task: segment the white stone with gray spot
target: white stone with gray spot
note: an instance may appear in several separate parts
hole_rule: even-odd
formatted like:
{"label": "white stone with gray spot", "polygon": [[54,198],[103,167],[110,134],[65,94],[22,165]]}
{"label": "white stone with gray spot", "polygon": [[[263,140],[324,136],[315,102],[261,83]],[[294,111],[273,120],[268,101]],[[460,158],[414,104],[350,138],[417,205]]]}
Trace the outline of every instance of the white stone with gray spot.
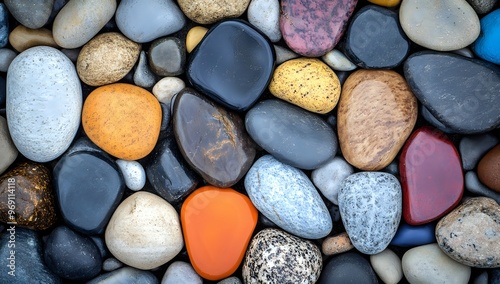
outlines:
{"label": "white stone with gray spot", "polygon": [[343,53],[336,49],[334,49],[322,56],[322,60],[329,66],[334,70],[339,71],[351,71],[357,68],[357,66],[348,59]]}

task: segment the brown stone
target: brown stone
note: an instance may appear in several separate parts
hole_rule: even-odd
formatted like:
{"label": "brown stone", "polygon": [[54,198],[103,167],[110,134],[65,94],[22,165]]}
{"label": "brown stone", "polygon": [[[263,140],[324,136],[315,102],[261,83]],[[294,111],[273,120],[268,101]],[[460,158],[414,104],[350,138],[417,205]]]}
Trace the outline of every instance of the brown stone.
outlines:
{"label": "brown stone", "polygon": [[28,28],[22,25],[18,25],[9,35],[9,41],[13,48],[19,52],[23,52],[23,51],[32,47],[39,46],[50,46],[56,48],[60,48],[54,40],[53,36],[51,31],[45,28],[33,29]]}
{"label": "brown stone", "polygon": [[349,235],[345,232],[335,236],[329,237],[324,240],[322,244],[322,253],[328,256],[342,253],[350,250],[354,247],[350,240]]}
{"label": "brown stone", "polygon": [[179,0],[178,3],[184,14],[190,19],[199,24],[211,24],[216,22],[225,18],[236,18],[242,15],[246,10],[251,0]]}
{"label": "brown stone", "polygon": [[36,230],[44,230],[54,225],[57,220],[55,205],[55,199],[50,180],[50,172],[44,165],[30,162],[21,164],[5,174],[0,179],[0,221],[5,223],[16,222],[18,226]]}
{"label": "brown stone", "polygon": [[500,193],[500,144],[489,151],[480,161],[478,165],[478,176],[481,182],[488,187],[496,192]]}
{"label": "brown stone", "polygon": [[495,268],[500,267],[500,206],[492,199],[485,197],[476,197],[468,200],[448,214],[437,223],[435,232],[438,245],[447,255],[456,261],[471,267],[486,268]]}
{"label": "brown stone", "polygon": [[362,170],[374,171],[382,169],[391,163],[412,131],[418,115],[417,100],[410,90],[404,78],[396,72],[388,70],[358,70],[350,75],[344,84],[338,107],[338,131],[340,146],[345,159],[352,165]]}

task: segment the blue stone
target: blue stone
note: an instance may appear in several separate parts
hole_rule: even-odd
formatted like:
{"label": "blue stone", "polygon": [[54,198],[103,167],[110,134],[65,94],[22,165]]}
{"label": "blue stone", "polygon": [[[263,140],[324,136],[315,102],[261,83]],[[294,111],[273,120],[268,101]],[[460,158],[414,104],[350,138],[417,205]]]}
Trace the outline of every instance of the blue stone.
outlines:
{"label": "blue stone", "polygon": [[480,21],[481,27],[481,32],[479,36],[473,45],[473,49],[476,55],[481,58],[488,61],[496,64],[500,64],[500,8],[484,16]]}
{"label": "blue stone", "polygon": [[429,223],[424,225],[414,226],[410,225],[406,223],[401,223],[395,235],[390,244],[391,245],[403,247],[411,247],[423,245],[436,242],[435,233],[435,223]]}
{"label": "blue stone", "polygon": [[2,48],[6,46],[8,42],[9,31],[8,12],[6,7],[4,3],[0,3],[0,48]]}
{"label": "blue stone", "polygon": [[4,106],[6,101],[6,83],[5,78],[1,77],[0,78],[0,107]]}

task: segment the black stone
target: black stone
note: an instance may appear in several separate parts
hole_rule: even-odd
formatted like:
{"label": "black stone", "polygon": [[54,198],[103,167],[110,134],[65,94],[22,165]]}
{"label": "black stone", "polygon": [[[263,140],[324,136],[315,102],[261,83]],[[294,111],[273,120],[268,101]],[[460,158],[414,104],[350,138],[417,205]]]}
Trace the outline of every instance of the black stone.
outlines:
{"label": "black stone", "polygon": [[372,5],[368,5],[359,10],[353,17],[345,35],[344,52],[350,58],[352,62],[361,67],[366,69],[387,68],[393,68],[399,66],[408,55],[410,48],[410,43],[399,23],[399,18],[397,13],[388,9],[378,6]]}
{"label": "black stone", "polygon": [[175,37],[165,37],[153,41],[149,50],[148,55],[149,66],[154,73],[160,76],[176,76],[182,74],[184,71],[184,67],[186,60],[185,47],[182,41]]}
{"label": "black stone", "polygon": [[6,100],[6,82],[4,78],[5,77],[0,77],[0,107],[3,106],[5,106]]}
{"label": "black stone", "polygon": [[378,283],[377,278],[368,260],[365,259],[361,254],[354,252],[348,252],[343,254],[333,257],[324,268],[318,283],[322,284],[333,283],[349,283],[356,284],[361,283],[365,284],[374,283]]}
{"label": "black stone", "polygon": [[169,135],[164,140],[160,141],[151,155],[153,160],[146,166],[146,172],[148,180],[159,195],[171,203],[176,203],[180,201],[195,189],[198,183],[197,176],[190,168],[187,164],[179,151],[173,136]]}
{"label": "black stone", "polygon": [[170,104],[168,104],[160,103],[162,111],[162,120],[161,124],[160,131],[165,131],[170,126],[171,114],[171,108]]}
{"label": "black stone", "polygon": [[429,111],[425,106],[421,106],[420,112],[423,118],[430,124],[440,130],[444,132],[449,134],[454,133],[454,131],[448,127],[446,126],[433,116],[433,114],[429,112]]}
{"label": "black stone", "polygon": [[411,55],[404,63],[404,74],[411,89],[417,98],[429,111],[436,119],[456,133],[463,134],[483,133],[494,129],[500,125],[500,67],[494,65],[481,60],[468,58],[450,53],[442,53],[431,51],[423,51]]}
{"label": "black stone", "polygon": [[159,283],[158,279],[156,278],[154,274],[150,272],[137,269],[130,267],[125,267],[100,275],[86,283],[89,284],[116,283],[123,283],[146,284],[155,284]]}
{"label": "black stone", "polygon": [[4,3],[0,3],[0,48],[2,48],[6,46],[8,42],[9,30],[8,11]]}
{"label": "black stone", "polygon": [[214,100],[233,110],[240,111],[245,111],[253,105],[266,89],[273,73],[275,58],[274,48],[266,37],[248,23],[241,20],[227,20],[214,25],[207,33],[204,38],[193,51],[186,71],[189,82],[197,89]]}
{"label": "black stone", "polygon": [[65,156],[58,162],[53,171],[54,183],[59,204],[62,216],[67,224],[78,231],[85,234],[102,234],[114,210],[118,205],[122,198],[125,186],[123,178],[116,164],[104,156],[94,152],[79,151]]}
{"label": "black stone", "polygon": [[46,241],[44,252],[44,259],[47,266],[56,274],[63,278],[73,280],[87,280],[98,275],[101,270],[102,262],[101,256],[99,250],[93,241],[88,237],[80,235],[65,226],[59,226],[52,231]]}

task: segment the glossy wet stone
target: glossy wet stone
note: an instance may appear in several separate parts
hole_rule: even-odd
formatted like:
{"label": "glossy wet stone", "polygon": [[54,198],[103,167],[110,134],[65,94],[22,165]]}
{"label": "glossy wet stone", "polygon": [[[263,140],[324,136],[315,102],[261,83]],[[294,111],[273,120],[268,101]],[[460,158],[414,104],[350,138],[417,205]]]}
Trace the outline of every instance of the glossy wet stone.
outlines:
{"label": "glossy wet stone", "polygon": [[32,47],[37,46],[50,46],[55,48],[59,48],[59,47],[53,38],[52,33],[50,30],[44,28],[34,29],[30,29],[25,27],[19,24],[9,35],[9,41],[13,48],[18,52],[22,52]]}
{"label": "glossy wet stone", "polygon": [[500,104],[500,94],[498,90],[500,86],[500,68],[480,60],[467,58],[459,55],[425,51],[413,54],[404,62],[404,75],[411,89],[420,102],[431,112],[433,116],[446,126],[458,133],[463,134],[481,133],[492,130],[500,125],[500,108],[496,107]]}
{"label": "glossy wet stone", "polygon": [[446,135],[439,131],[430,127],[421,127],[415,131],[406,143],[402,151],[400,162],[400,173],[404,199],[403,208],[403,215],[406,222],[412,225],[418,225],[428,223],[441,217],[455,207],[459,202],[463,194],[464,180],[459,156],[458,152],[453,144]]}
{"label": "glossy wet stone", "polygon": [[254,229],[257,223],[258,212],[248,197],[229,188],[222,189],[211,186],[206,186],[196,190],[184,201],[181,211],[181,219],[185,242],[189,257],[194,268],[203,278],[211,280],[220,280],[233,274],[241,263]]}
{"label": "glossy wet stone", "polygon": [[370,264],[360,253],[354,252],[347,252],[347,253],[336,256],[329,260],[323,269],[321,277],[318,283],[322,284],[333,283],[360,283],[373,284],[378,283],[377,277]]}
{"label": "glossy wet stone", "polygon": [[239,181],[249,169],[255,156],[255,149],[253,143],[245,132],[243,122],[237,114],[228,111],[205,98],[192,89],[185,89],[177,95],[173,105],[173,124],[176,141],[181,153],[189,165],[209,183],[218,187],[230,187]]}
{"label": "glossy wet stone", "polygon": [[410,43],[399,24],[399,18],[397,13],[388,9],[378,6],[370,5],[364,7],[355,14],[352,18],[346,33],[344,46],[346,55],[356,64],[362,68],[372,69],[387,68],[393,68],[399,66],[407,56],[410,50]]}
{"label": "glossy wet stone", "polygon": [[288,46],[295,52],[308,57],[316,57],[321,56],[333,49],[340,39],[346,29],[349,18],[352,14],[358,0],[327,0],[313,1],[283,0],[281,4],[280,27],[283,38]]}
{"label": "glossy wet stone", "polygon": [[465,187],[467,191],[474,194],[474,195],[488,197],[493,199],[499,203],[500,205],[500,193],[498,193],[485,186],[485,185],[481,183],[475,171],[468,171],[465,175]]}
{"label": "glossy wet stone", "polygon": [[53,173],[54,179],[54,183],[61,213],[66,223],[78,231],[85,234],[98,234],[103,233],[108,221],[121,200],[125,186],[123,178],[116,164],[105,157],[97,153],[83,151],[65,155],[56,165]]}
{"label": "glossy wet stone", "polygon": [[435,235],[435,223],[430,223],[422,225],[417,226],[413,226],[406,223],[401,223],[395,235],[390,244],[391,245],[403,247],[411,247],[423,245],[431,243],[436,242]]}
{"label": "glossy wet stone", "polygon": [[275,56],[273,47],[265,36],[241,20],[230,20],[219,23],[211,28],[191,55],[186,72],[189,82],[197,89],[214,100],[233,110],[244,111],[253,105],[266,89],[273,72]]}
{"label": "glossy wet stone", "polygon": [[481,19],[481,33],[478,38],[474,43],[473,48],[476,55],[481,58],[488,61],[496,64],[500,64],[500,52],[497,47],[500,45],[500,8],[486,15],[486,16]]}
{"label": "glossy wet stone", "polygon": [[479,163],[477,171],[479,179],[484,185],[498,193],[500,193],[500,143],[483,156]]}
{"label": "glossy wet stone", "polygon": [[184,71],[184,67],[186,60],[186,56],[185,47],[181,40],[175,37],[165,37],[153,41],[149,49],[148,56],[149,65],[154,73],[160,76],[174,76],[182,74]]}
{"label": "glossy wet stone", "polygon": [[305,169],[314,169],[319,167],[335,156],[337,149],[337,138],[331,127],[320,117],[298,107],[282,101],[276,100],[266,100],[260,102],[256,105],[246,114],[245,121],[246,129],[254,141],[277,159],[294,167]]}

